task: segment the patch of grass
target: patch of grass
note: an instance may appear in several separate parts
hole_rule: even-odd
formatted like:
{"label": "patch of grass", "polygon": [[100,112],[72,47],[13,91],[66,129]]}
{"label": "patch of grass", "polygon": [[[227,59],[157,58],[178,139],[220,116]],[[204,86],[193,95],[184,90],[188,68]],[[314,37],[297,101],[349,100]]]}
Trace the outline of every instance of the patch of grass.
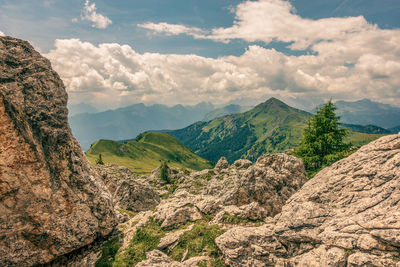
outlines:
{"label": "patch of grass", "polygon": [[214,175],[215,177],[215,172],[213,170],[209,170],[205,178],[208,180],[206,181],[210,181],[211,180]]}
{"label": "patch of grass", "polygon": [[189,174],[190,176],[190,171],[187,169],[182,169],[183,173],[188,176]]}
{"label": "patch of grass", "polygon": [[118,211],[122,214],[124,213],[128,215],[130,217],[128,218],[132,218],[136,216],[138,214],[135,212],[123,209],[118,209]]}
{"label": "patch of grass", "polygon": [[246,218],[241,218],[236,215],[225,212],[223,216],[222,217],[222,222],[232,224],[250,224],[250,223],[258,225],[262,223],[264,221],[258,220],[254,221]]}
{"label": "patch of grass", "polygon": [[179,261],[182,259],[184,253],[188,250],[187,259],[196,256],[203,255],[207,255],[214,258],[217,258],[221,256],[221,253],[215,243],[215,239],[219,236],[224,233],[223,229],[216,225],[209,225],[205,220],[201,220],[196,222],[191,230],[184,233],[180,238],[176,247],[171,251],[170,255],[172,259]]}
{"label": "patch of grass", "polygon": [[96,267],[112,267],[116,255],[121,245],[119,241],[119,237],[117,236],[110,240],[105,243],[102,248],[102,255],[100,259],[96,261],[95,266]]}
{"label": "patch of grass", "polygon": [[146,252],[148,252],[155,249],[159,243],[161,238],[165,235],[165,231],[161,227],[159,223],[154,220],[154,218],[150,218],[150,220],[144,225],[138,229],[135,235],[130,242],[129,246],[124,252],[120,254],[115,257],[115,262],[112,266],[135,266],[137,263],[146,259]]}

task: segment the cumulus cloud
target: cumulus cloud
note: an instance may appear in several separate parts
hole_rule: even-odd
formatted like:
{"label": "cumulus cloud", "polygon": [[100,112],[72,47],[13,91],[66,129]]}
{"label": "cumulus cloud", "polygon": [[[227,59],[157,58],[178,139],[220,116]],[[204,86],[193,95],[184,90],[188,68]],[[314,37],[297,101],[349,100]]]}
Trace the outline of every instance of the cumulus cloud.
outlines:
{"label": "cumulus cloud", "polygon": [[[399,78],[400,50],[400,29],[381,29],[376,25],[369,24],[363,16],[353,17],[334,17],[315,20],[304,18],[296,14],[296,10],[290,2],[282,0],[260,0],[244,2],[231,9],[235,14],[235,19],[232,26],[223,28],[216,28],[209,30],[194,29],[181,25],[172,25],[176,29],[182,29],[175,34],[187,34],[199,39],[210,39],[216,41],[228,42],[234,39],[240,39],[249,42],[262,42],[266,44],[273,42],[281,42],[288,43],[288,48],[292,50],[309,51],[312,55],[296,56],[285,55],[272,49],[265,49],[255,46],[250,46],[248,51],[240,57],[228,57],[218,59],[226,63],[234,64],[241,72],[248,71],[247,75],[252,74],[257,77],[250,86],[268,88],[272,90],[285,90],[291,94],[299,94],[303,91],[313,91],[317,94],[335,97],[368,97],[400,105]],[[163,33],[173,35],[167,23],[159,24],[148,22],[149,27],[143,27],[159,34]],[[219,73],[215,73],[206,79],[222,87],[229,85],[231,80]],[[264,80],[257,84],[253,83],[259,80]]]}
{"label": "cumulus cloud", "polygon": [[273,95],[286,99],[290,98],[337,99],[358,99],[366,97],[383,102],[400,105],[400,53],[396,51],[382,51],[378,49],[373,54],[371,49],[348,52],[353,56],[348,56],[345,49],[340,49],[332,57],[332,51],[314,55],[291,56],[272,49],[267,49],[253,44],[240,56],[227,56],[214,59],[193,55],[185,55],[150,53],[137,53],[131,46],[112,43],[96,45],[76,39],[56,40],[55,48],[46,55],[51,61],[53,66],[63,79],[68,91],[71,103],[88,102],[102,108],[116,107],[139,102],[173,104],[181,103],[194,104],[200,101],[209,101],[222,104],[235,99],[253,97],[261,100]]}
{"label": "cumulus cloud", "polygon": [[86,0],[85,3],[81,16],[81,19],[84,20],[90,21],[94,24],[91,26],[96,28],[103,29],[107,28],[112,22],[109,18],[101,14],[97,13],[97,9],[95,3],[90,3],[89,0]]}
{"label": "cumulus cloud", "polygon": [[[231,27],[222,28],[215,28],[209,31],[196,28],[188,28],[183,25],[172,25],[165,23],[153,23],[149,22],[144,25],[152,25],[144,28],[160,33],[170,33],[167,26],[172,26],[175,28],[187,29],[179,32],[203,39],[210,39],[218,41],[226,42],[233,39],[241,39],[250,42],[260,41],[265,43],[269,43],[273,41],[291,43],[289,48],[296,50],[304,50],[309,48],[322,42],[331,42],[342,41],[362,35],[366,36],[372,32],[377,32],[381,31],[374,25],[369,24],[362,16],[355,17],[335,18],[326,18],[315,20],[303,18],[295,13],[295,9],[290,2],[282,0],[261,0],[257,1],[246,1],[233,8],[231,12],[235,12],[235,19]],[[141,23],[138,27],[144,27]]]}
{"label": "cumulus cloud", "polygon": [[196,38],[203,38],[203,34],[207,32],[197,27],[188,27],[183,25],[173,24],[169,24],[164,22],[160,23],[153,23],[149,22],[147,23],[139,24],[136,26],[153,31],[155,33],[164,33],[167,35],[174,35],[185,34],[190,35]]}
{"label": "cumulus cloud", "polygon": [[0,32],[0,36],[5,36],[5,35],[1,30]]}

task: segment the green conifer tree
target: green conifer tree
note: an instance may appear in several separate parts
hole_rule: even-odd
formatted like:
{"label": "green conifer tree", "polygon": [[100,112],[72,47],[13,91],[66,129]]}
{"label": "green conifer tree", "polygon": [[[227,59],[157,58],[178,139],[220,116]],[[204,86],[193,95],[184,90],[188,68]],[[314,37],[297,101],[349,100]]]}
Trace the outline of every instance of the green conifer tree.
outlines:
{"label": "green conifer tree", "polygon": [[304,164],[309,176],[312,176],[324,167],[329,165],[338,160],[348,155],[349,152],[352,145],[344,142],[344,139],[348,133],[348,131],[341,128],[341,124],[339,121],[340,117],[335,114],[336,107],[331,100],[329,102],[320,108],[317,112],[317,114],[310,119],[307,126],[303,132],[303,137],[299,146],[295,149],[294,154],[303,159]]}

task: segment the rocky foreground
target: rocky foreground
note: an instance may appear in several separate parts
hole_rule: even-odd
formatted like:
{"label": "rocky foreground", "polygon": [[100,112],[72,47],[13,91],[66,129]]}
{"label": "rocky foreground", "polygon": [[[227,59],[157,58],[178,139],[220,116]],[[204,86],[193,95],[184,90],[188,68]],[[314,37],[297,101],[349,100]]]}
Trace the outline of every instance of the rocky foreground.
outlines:
{"label": "rocky foreground", "polygon": [[[214,169],[197,172],[190,172],[173,169],[169,170],[170,184],[160,178],[160,170],[156,170],[148,177],[131,174],[134,180],[145,183],[164,199],[149,210],[133,214],[131,218],[120,225],[120,247],[112,261],[117,266],[196,266],[267,266],[400,266],[400,205],[400,134],[384,137],[363,147],[349,157],[338,162],[320,172],[311,180],[306,182],[303,165],[299,159],[285,154],[277,154],[260,157],[253,166],[248,160],[239,160],[230,166],[224,159],[220,160]],[[137,237],[142,230],[150,232],[158,228],[154,244],[143,251],[143,256],[132,260],[132,249],[140,249]],[[115,175],[116,170],[130,172],[123,168],[109,165],[99,168]],[[213,239],[209,244],[196,247],[200,235],[203,243],[208,234]],[[125,208],[137,211],[136,204]],[[102,257],[99,253],[94,259]],[[188,238],[195,240],[192,244]]]}
{"label": "rocky foreground", "polygon": [[97,238],[109,234],[117,223],[111,195],[101,180],[100,176],[93,170],[83,153],[78,143],[71,134],[67,118],[67,95],[61,79],[51,68],[50,62],[33,49],[29,43],[8,37],[0,37],[0,215],[0,266],[27,266],[48,262],[59,256],[70,252],[92,242]]}
{"label": "rocky foreground", "polygon": [[214,168],[197,172],[186,169],[157,169],[147,176],[137,176],[126,168],[113,165],[90,165],[70,131],[67,119],[67,97],[63,84],[46,59],[42,57],[26,42],[7,37],[0,38],[0,266],[30,266],[34,265],[65,266],[400,266],[400,134],[383,137],[361,148],[357,152],[325,169],[308,182],[301,159],[285,154],[263,155],[254,164],[247,160],[239,160],[231,165],[222,157]]}

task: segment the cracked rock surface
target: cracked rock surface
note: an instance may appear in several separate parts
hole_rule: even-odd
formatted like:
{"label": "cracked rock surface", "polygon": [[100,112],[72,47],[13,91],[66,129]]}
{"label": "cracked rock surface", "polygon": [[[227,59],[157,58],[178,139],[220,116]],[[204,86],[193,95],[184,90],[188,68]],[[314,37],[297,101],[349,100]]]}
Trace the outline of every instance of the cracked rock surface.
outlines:
{"label": "cracked rock surface", "polygon": [[234,266],[399,266],[400,230],[400,134],[383,137],[361,148],[354,154],[324,169],[308,182],[286,202],[281,211],[272,221],[259,227],[238,227],[230,230],[215,240],[221,250],[227,263]]}
{"label": "cracked rock surface", "polygon": [[34,50],[28,42],[8,37],[0,37],[0,215],[0,266],[27,266],[46,263],[61,255],[65,254],[91,243],[98,237],[108,235],[117,224],[111,195],[102,182],[96,171],[92,169],[76,139],[72,136],[67,117],[67,94],[60,78],[52,69],[49,61]]}

